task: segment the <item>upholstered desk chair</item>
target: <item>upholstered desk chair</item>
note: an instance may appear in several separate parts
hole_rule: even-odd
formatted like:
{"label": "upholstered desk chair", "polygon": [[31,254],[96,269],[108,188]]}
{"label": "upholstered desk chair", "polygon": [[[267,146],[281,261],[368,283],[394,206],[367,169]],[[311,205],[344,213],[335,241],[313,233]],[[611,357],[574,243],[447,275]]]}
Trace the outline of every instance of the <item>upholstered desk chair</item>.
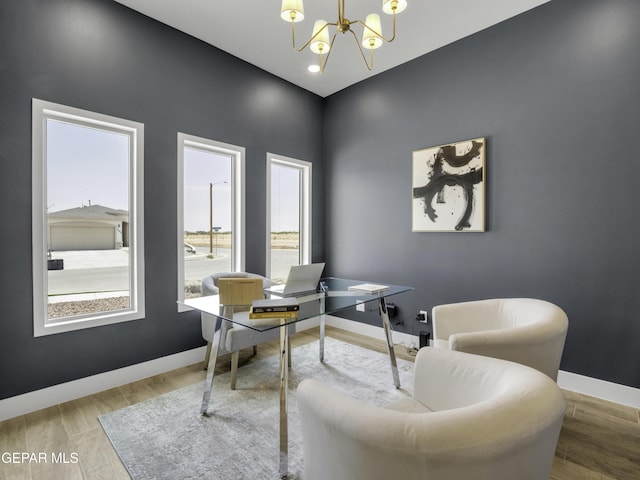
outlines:
{"label": "upholstered desk chair", "polygon": [[547,301],[527,298],[506,298],[464,302],[437,306],[432,309],[434,346],[508,360],[530,366],[546,374],[556,382],[568,327],[568,317],[561,308]]}
{"label": "upholstered desk chair", "polygon": [[549,377],[532,368],[498,359],[425,346],[416,355],[413,395],[386,408],[372,406],[313,379],[303,379],[297,390],[297,401],[302,431],[305,480],[390,480],[548,480],[565,411],[565,401],[559,388]]}
{"label": "upholstered desk chair", "polygon": [[[265,284],[263,278],[256,275],[234,277],[227,275],[216,278],[216,289],[220,297],[220,302],[223,306],[222,315],[228,318],[244,317],[244,321],[248,320],[250,306],[253,300],[264,298],[264,288]],[[280,328],[263,331],[259,331],[234,323],[229,322],[225,337],[222,341],[218,354],[231,353],[231,390],[236,388],[239,357],[240,350],[251,347],[256,351],[256,345],[278,339],[280,334]],[[208,344],[205,362],[208,366],[212,343],[215,337],[217,317],[202,312],[201,319],[202,335]],[[280,324],[278,319],[253,321],[251,322],[272,325]],[[288,335],[292,335],[295,331],[295,326],[291,324],[288,328]],[[289,355],[289,367],[292,359]]]}

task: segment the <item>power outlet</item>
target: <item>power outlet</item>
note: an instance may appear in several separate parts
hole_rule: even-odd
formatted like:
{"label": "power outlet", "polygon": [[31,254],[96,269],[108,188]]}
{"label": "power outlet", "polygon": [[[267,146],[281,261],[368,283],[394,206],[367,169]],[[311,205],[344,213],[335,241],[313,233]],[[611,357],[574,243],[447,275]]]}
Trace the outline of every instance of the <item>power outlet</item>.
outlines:
{"label": "power outlet", "polygon": [[356,306],[356,311],[363,312],[365,312],[365,303],[363,302],[361,303],[357,303]]}
{"label": "power outlet", "polygon": [[425,320],[420,320],[420,323],[424,323],[427,324],[428,322],[428,312],[424,310],[420,310],[419,313],[422,317]]}

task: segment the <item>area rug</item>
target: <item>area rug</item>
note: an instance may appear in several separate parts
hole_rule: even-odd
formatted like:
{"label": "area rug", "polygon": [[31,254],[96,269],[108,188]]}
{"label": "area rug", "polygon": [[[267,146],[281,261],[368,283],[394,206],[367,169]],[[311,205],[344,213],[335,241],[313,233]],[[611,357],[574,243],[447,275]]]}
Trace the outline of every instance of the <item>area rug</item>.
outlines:
{"label": "area rug", "polygon": [[[229,373],[216,376],[208,416],[199,415],[203,384],[198,383],[99,417],[103,428],[133,480],[188,479],[213,479],[228,480],[278,478],[279,380],[279,357],[275,356],[241,367],[238,371],[237,391],[229,390]],[[413,363],[398,359],[398,367],[402,388],[396,389],[393,384],[389,359],[386,355],[326,337],[324,364],[318,360],[318,341],[292,349],[292,367],[289,372],[289,471],[292,478],[303,479],[303,462],[300,425],[296,403],[296,386],[305,378],[315,378],[370,404],[383,406],[411,394]]]}

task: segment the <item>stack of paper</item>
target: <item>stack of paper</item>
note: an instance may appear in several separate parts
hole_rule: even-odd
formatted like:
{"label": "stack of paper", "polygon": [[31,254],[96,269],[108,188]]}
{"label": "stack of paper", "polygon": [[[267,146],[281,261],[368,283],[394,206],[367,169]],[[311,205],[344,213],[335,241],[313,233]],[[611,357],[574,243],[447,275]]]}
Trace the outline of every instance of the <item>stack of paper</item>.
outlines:
{"label": "stack of paper", "polygon": [[348,290],[366,293],[371,294],[380,292],[385,290],[389,288],[389,286],[376,284],[366,283],[355,285],[348,287]]}

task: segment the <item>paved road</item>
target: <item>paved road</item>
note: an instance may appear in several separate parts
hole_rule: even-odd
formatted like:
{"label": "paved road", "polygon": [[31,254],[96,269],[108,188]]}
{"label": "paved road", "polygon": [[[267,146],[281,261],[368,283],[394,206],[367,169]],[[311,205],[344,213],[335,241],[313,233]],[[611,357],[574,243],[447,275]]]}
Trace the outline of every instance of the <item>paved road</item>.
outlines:
{"label": "paved road", "polygon": [[48,272],[48,289],[49,295],[59,295],[129,290],[129,283],[128,267],[119,266],[117,267],[107,267],[80,269],[73,269]]}
{"label": "paved road", "polygon": [[[185,281],[199,281],[204,277],[216,272],[231,271],[230,249],[218,249],[216,258],[213,259],[207,258],[207,254],[198,252],[195,256],[187,257],[185,264]],[[280,279],[284,281],[289,271],[290,266],[298,263],[298,254],[297,250],[285,249],[272,251],[273,259],[271,278],[276,280]]]}
{"label": "paved road", "polygon": [[[97,292],[120,291],[129,290],[128,261],[128,253],[127,249],[93,252],[54,252],[54,258],[62,258],[64,262],[64,270],[48,271],[48,290],[50,295],[58,295]],[[208,248],[202,248],[194,255],[186,254],[185,271],[185,281],[199,281],[205,276],[213,273],[231,270],[230,250],[218,248],[216,258],[207,258]],[[273,250],[273,264],[271,277],[275,279],[285,279],[291,265],[297,263],[297,250]]]}

